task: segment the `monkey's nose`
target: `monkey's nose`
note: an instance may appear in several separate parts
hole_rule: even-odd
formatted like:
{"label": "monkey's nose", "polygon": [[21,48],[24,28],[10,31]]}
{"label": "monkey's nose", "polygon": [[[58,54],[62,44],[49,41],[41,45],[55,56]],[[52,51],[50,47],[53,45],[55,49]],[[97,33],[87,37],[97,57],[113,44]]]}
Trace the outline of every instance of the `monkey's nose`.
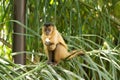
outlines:
{"label": "monkey's nose", "polygon": [[46,35],[49,35],[49,31],[46,31]]}

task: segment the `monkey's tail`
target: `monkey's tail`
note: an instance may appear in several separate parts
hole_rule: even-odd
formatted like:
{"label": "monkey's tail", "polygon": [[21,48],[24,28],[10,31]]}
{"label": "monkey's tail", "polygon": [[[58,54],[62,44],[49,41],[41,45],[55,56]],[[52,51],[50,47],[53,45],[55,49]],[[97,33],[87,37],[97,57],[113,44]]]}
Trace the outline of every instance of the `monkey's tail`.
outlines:
{"label": "monkey's tail", "polygon": [[70,59],[78,55],[85,55],[85,51],[81,50],[75,50],[69,53],[71,54],[65,58],[65,60]]}

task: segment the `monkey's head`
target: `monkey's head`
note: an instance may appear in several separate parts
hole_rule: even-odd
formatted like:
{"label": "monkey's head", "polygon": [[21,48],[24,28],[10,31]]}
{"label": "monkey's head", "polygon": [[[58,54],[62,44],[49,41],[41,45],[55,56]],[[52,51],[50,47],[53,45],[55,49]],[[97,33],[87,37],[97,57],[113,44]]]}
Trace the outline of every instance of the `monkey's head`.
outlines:
{"label": "monkey's head", "polygon": [[52,34],[55,30],[56,28],[53,23],[46,23],[43,25],[42,32],[43,33],[47,36],[52,35]]}

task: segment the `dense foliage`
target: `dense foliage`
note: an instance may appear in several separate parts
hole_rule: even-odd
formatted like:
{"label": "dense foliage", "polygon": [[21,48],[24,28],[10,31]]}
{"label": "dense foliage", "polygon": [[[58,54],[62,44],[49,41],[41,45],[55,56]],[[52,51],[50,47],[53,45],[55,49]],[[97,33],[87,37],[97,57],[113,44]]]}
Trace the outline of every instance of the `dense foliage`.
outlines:
{"label": "dense foliage", "polygon": [[[119,80],[120,68],[120,1],[118,0],[27,0],[26,7],[26,24],[24,25],[17,21],[13,20],[13,0],[0,0],[0,55],[0,79],[5,80],[40,80]],[[43,46],[40,39],[41,35],[41,27],[44,22],[53,22],[56,26],[59,31],[63,36],[65,40],[68,45],[70,51],[74,49],[81,49],[85,51],[87,55],[83,56],[79,56],[71,60],[67,61],[62,61],[59,65],[55,66],[47,65],[46,62],[46,56],[44,53]],[[26,36],[26,47],[27,61],[26,59],[27,64],[26,65],[22,65],[14,64],[12,60],[12,55],[20,54],[21,52],[16,53],[12,53],[11,51],[12,47],[12,38],[13,22],[15,22],[21,25],[21,27],[25,27],[26,31],[26,34],[21,34]]]}

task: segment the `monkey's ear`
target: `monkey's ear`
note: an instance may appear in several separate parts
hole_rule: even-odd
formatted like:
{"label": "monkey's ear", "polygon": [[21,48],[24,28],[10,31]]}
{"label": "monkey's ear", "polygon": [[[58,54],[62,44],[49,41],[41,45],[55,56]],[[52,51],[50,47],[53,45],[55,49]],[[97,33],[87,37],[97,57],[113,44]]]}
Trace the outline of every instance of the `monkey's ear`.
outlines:
{"label": "monkey's ear", "polygon": [[44,23],[43,27],[44,25],[44,27],[55,26],[53,23],[49,22],[48,23]]}

